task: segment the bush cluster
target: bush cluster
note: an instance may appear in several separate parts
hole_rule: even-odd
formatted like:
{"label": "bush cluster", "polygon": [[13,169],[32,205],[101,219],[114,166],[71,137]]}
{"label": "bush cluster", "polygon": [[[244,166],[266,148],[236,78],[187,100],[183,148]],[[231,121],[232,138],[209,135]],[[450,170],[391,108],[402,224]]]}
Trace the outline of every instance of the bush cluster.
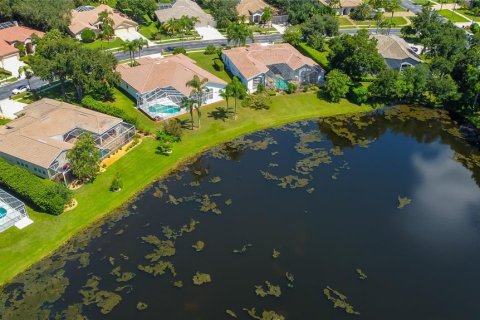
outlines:
{"label": "bush cluster", "polygon": [[84,43],[90,43],[96,40],[96,36],[95,32],[89,29],[85,29],[81,34],[81,38]]}
{"label": "bush cluster", "polygon": [[65,205],[70,202],[73,196],[72,192],[62,184],[53,182],[36,176],[25,169],[18,166],[12,165],[0,158],[0,186],[11,192],[41,211],[57,215],[63,213]]}
{"label": "bush cluster", "polygon": [[85,108],[106,114],[116,117],[121,118],[126,122],[131,124],[138,127],[138,118],[130,116],[124,111],[118,108],[112,106],[108,106],[102,102],[97,100],[90,96],[86,96],[82,99],[81,103]]}

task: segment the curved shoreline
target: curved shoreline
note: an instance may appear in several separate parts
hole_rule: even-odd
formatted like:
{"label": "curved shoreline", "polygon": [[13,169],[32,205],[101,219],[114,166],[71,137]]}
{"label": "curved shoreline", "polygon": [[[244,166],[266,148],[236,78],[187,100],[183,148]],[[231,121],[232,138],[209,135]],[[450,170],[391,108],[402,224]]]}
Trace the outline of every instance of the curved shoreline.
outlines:
{"label": "curved shoreline", "polygon": [[[272,109],[257,111],[240,107],[237,120],[207,118],[208,114],[219,107],[223,107],[224,102],[208,106],[203,108],[202,128],[194,131],[185,130],[182,141],[174,146],[174,152],[169,156],[161,156],[154,153],[157,143],[154,139],[146,139],[143,143],[113,164],[91,184],[84,186],[76,192],[75,197],[78,202],[77,208],[61,216],[52,216],[28,210],[35,223],[25,230],[10,230],[0,235],[0,265],[0,285],[2,286],[9,282],[16,276],[51,254],[75,235],[106,217],[129,202],[151,184],[203,152],[217,145],[247,134],[292,122],[310,119],[344,114],[366,112],[372,110],[370,106],[360,106],[344,101],[334,104],[318,99],[314,93],[278,96],[272,99]],[[121,192],[113,193],[108,191],[110,183],[117,171],[121,173],[124,186]]]}

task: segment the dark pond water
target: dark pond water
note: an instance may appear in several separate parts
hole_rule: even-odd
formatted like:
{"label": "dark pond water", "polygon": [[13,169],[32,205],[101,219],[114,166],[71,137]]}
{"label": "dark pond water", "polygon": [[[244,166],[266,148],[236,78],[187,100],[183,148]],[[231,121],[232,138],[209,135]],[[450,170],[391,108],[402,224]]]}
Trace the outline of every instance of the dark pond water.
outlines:
{"label": "dark pond water", "polygon": [[[164,180],[155,183],[126,209],[80,235],[50,258],[46,259],[1,290],[1,319],[231,319],[234,313],[241,319],[254,319],[245,309],[256,308],[256,319],[480,319],[480,155],[461,136],[456,124],[444,113],[403,107],[373,115],[334,118],[297,123],[247,136],[212,150]],[[212,281],[196,286],[191,280],[198,271],[201,279]],[[191,246],[202,240],[204,248],[198,252]]]}

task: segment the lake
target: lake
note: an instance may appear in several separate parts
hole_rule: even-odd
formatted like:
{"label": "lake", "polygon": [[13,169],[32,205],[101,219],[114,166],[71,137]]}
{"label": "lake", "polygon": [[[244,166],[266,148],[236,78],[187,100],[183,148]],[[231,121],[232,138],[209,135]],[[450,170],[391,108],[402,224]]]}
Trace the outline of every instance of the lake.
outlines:
{"label": "lake", "polygon": [[43,260],[1,289],[0,319],[208,319],[416,319],[478,319],[480,292],[480,152],[464,139],[459,126],[445,112],[402,106],[365,115],[335,117],[294,123],[249,135],[217,147],[201,155],[162,180],[154,183],[126,207],[77,236],[53,255]]}

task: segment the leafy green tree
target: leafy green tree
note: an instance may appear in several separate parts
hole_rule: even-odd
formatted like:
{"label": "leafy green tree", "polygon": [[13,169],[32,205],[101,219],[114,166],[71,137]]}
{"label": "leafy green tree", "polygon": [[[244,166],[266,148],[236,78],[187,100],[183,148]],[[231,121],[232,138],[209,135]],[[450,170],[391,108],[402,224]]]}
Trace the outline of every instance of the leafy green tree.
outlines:
{"label": "leafy green tree", "polygon": [[11,0],[0,0],[0,19],[3,21],[9,20],[11,19],[13,15],[13,11],[11,5]]}
{"label": "leafy green tree", "polygon": [[30,82],[30,80],[33,76],[33,72],[30,66],[28,65],[24,65],[20,67],[19,66],[19,71],[18,69],[19,75],[24,74],[25,78],[27,81],[29,87],[31,87]]}
{"label": "leafy green tree", "polygon": [[82,182],[93,181],[96,177],[100,168],[100,150],[96,146],[93,135],[88,132],[84,132],[76,141],[72,149],[68,151],[67,156],[71,168],[74,175]]}
{"label": "leafy green tree", "polygon": [[261,17],[261,22],[264,26],[269,22],[271,21],[273,16],[273,12],[272,8],[268,7],[266,8],[265,8]]}
{"label": "leafy green tree", "polygon": [[91,43],[95,41],[96,37],[96,35],[94,31],[90,29],[85,29],[81,34],[81,38],[82,42],[87,43]]}
{"label": "leafy green tree", "polygon": [[225,90],[229,90],[234,98],[234,119],[236,119],[237,115],[237,103],[238,99],[241,99],[246,96],[247,90],[246,86],[237,78],[239,77],[234,77],[231,82],[227,85],[227,89]]}
{"label": "leafy green tree", "polygon": [[99,37],[101,41],[101,46],[103,50],[103,41],[112,39],[115,33],[114,32],[114,22],[112,18],[110,16],[111,12],[104,10],[104,11],[99,13],[98,18],[98,20],[101,25],[101,32],[100,32],[98,37]]}
{"label": "leafy green tree", "polygon": [[430,72],[429,67],[425,64],[421,64],[413,68],[406,68],[402,70],[400,76],[404,83],[404,90],[401,95],[403,101],[411,103],[422,103],[425,97],[424,94],[428,89],[428,85],[430,76]]}
{"label": "leafy green tree", "polygon": [[186,86],[192,89],[190,96],[190,97],[196,101],[195,106],[197,112],[198,122],[198,128],[200,128],[201,124],[201,111],[200,109],[203,103],[205,87],[208,81],[208,79],[204,78],[202,79],[196,75],[194,75],[194,77],[186,83]]}
{"label": "leafy green tree", "polygon": [[383,103],[389,103],[396,102],[402,97],[404,90],[404,84],[400,77],[400,73],[396,70],[392,69],[387,69],[382,71],[369,87],[369,94],[376,102]]}
{"label": "leafy green tree", "polygon": [[370,37],[367,30],[362,29],[358,31],[358,33],[354,35],[345,34],[330,41],[330,47],[331,51],[329,55],[330,64],[332,68],[341,70],[354,80],[358,80],[367,75],[375,75],[385,68],[384,60],[379,54],[376,46],[377,40]]}
{"label": "leafy green tree", "polygon": [[54,29],[56,29],[64,31],[70,23],[71,10],[75,8],[75,4],[73,0],[13,0],[11,3],[11,8],[14,16],[17,17],[27,25],[43,30],[48,31]]}
{"label": "leafy green tree", "polygon": [[233,23],[228,26],[227,31],[227,39],[229,42],[233,42],[235,46],[239,46],[240,45],[245,46],[246,44],[247,38],[250,38],[253,43],[254,39],[254,38],[252,30],[250,29],[248,25],[241,23]]}
{"label": "leafy green tree", "polygon": [[236,9],[236,5],[238,4],[238,0],[205,0],[201,1],[197,1],[206,8],[210,10],[217,23],[217,28],[227,28],[229,24],[238,20],[238,15]]}
{"label": "leafy green tree", "polygon": [[285,31],[284,36],[284,41],[291,44],[291,45],[295,46],[299,45],[302,40],[303,36],[302,30],[300,25],[289,26]]}
{"label": "leafy green tree", "polygon": [[351,17],[356,20],[363,21],[369,19],[372,12],[372,7],[366,2],[362,2],[362,3],[358,8],[354,9],[352,13],[351,12]]}
{"label": "leafy green tree", "polygon": [[157,5],[155,0],[117,0],[117,8],[126,14],[138,21],[144,21],[144,16],[153,17],[155,10],[157,10]]}
{"label": "leafy green tree", "polygon": [[456,100],[459,98],[458,88],[455,82],[451,77],[452,76],[448,75],[434,75],[431,79],[429,83],[429,88],[434,98],[436,104],[440,106],[444,106],[446,104]]}
{"label": "leafy green tree", "polygon": [[333,102],[339,102],[341,98],[344,98],[349,91],[350,87],[351,81],[350,77],[340,70],[336,69],[332,69],[326,76],[326,83],[325,81],[324,91],[329,100]]}
{"label": "leafy green tree", "polygon": [[110,187],[110,191],[112,192],[116,192],[120,191],[123,187],[123,183],[121,179],[120,173],[118,172],[117,172],[114,178],[111,183]]}
{"label": "leafy green tree", "polygon": [[242,102],[242,106],[257,110],[265,109],[269,110],[271,103],[271,99],[269,95],[265,92],[255,94],[246,96],[246,97]]}

